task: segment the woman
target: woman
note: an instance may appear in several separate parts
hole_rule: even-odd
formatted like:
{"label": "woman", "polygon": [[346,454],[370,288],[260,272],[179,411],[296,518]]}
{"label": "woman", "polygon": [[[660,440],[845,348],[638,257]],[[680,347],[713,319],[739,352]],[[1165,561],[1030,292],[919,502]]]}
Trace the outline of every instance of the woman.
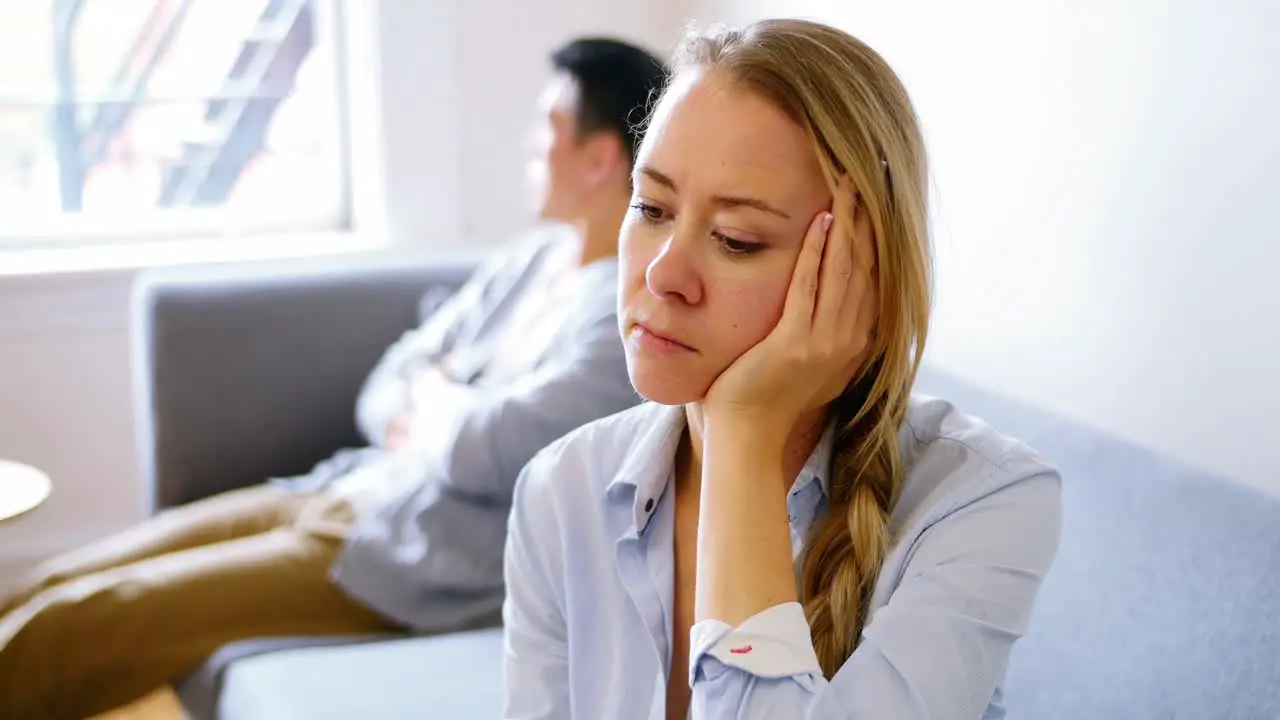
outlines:
{"label": "woman", "polygon": [[508,718],[1002,718],[1000,686],[1013,642],[1025,631],[1036,592],[1055,555],[1060,521],[1060,478],[1038,455],[941,402],[909,393],[925,344],[930,298],[925,150],[913,109],[898,79],[875,52],[837,29],[799,21],[770,21],[688,40],[637,156],[633,210],[621,229],[620,321],[632,384],[651,403],[585,427],[544,450],[526,467],[517,488],[507,550],[506,653]]}

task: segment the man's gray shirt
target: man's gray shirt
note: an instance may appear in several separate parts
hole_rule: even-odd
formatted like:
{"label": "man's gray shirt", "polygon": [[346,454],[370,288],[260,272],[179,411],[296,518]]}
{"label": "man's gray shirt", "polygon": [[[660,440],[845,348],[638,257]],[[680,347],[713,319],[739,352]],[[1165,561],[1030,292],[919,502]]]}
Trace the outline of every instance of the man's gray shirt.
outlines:
{"label": "man's gray shirt", "polygon": [[[319,465],[311,475],[289,481],[295,488],[313,490],[332,487],[353,471],[374,472],[387,484],[372,506],[358,508],[356,524],[333,570],[333,579],[349,594],[383,615],[422,632],[448,631],[494,618],[503,601],[503,551],[514,483],[524,464],[546,445],[579,426],[639,403],[630,384],[617,324],[617,259],[596,260],[574,274],[565,318],[546,343],[532,350],[522,373],[493,379],[483,372],[503,338],[504,324],[547,259],[567,241],[561,232],[544,229],[498,253],[420,327],[409,332],[388,350],[365,384],[357,404],[357,422],[371,448],[343,453]],[[410,450],[392,453],[379,449],[393,417],[408,408],[410,379],[415,370],[446,358],[450,376],[464,384],[435,398],[424,412],[426,426]]]}

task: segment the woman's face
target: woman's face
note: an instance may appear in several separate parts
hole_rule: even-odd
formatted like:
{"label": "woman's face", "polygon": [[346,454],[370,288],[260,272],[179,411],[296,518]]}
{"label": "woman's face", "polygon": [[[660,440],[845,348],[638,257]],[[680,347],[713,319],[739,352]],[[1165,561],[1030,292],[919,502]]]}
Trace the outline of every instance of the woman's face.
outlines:
{"label": "woman's face", "polygon": [[669,406],[700,400],[723,370],[768,334],[777,323],[805,231],[817,213],[831,208],[832,198],[811,145],[802,128],[762,97],[741,89],[715,73],[691,69],[675,78],[654,114],[637,157],[633,206],[623,223],[620,236],[621,283],[619,319],[631,381],[641,396]]}

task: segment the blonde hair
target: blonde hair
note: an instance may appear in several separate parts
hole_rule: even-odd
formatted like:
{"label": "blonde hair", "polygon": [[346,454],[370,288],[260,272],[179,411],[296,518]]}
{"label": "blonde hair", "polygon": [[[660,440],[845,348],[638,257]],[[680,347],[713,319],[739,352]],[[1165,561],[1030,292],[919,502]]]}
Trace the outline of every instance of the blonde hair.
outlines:
{"label": "blonde hair", "polygon": [[874,230],[879,314],[866,363],[831,410],[838,425],[829,494],[830,512],[807,539],[801,595],[822,669],[830,678],[855,650],[869,611],[870,600],[891,539],[889,519],[903,480],[897,439],[925,344],[931,303],[931,264],[927,222],[928,183],[924,144],[915,113],[902,83],[884,60],[868,46],[838,29],[801,20],[767,20],[739,29],[722,28],[688,36],[675,57],[674,71],[695,66],[720,75],[774,103],[808,133],[829,186],[845,175],[853,181]]}

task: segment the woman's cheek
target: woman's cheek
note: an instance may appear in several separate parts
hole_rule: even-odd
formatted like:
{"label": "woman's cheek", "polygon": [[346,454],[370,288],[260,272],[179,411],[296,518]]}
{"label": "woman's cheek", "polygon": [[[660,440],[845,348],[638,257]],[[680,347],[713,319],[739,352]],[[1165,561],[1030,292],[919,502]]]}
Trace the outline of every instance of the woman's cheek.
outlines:
{"label": "woman's cheek", "polygon": [[736,351],[736,355],[740,355],[765,338],[776,325],[781,316],[786,289],[784,285],[780,290],[771,284],[761,287],[761,282],[734,288],[724,299],[728,308],[732,308],[732,316],[730,322],[726,324],[727,331],[733,334],[731,343]]}
{"label": "woman's cheek", "polygon": [[620,277],[623,287],[630,288],[643,284],[646,269],[651,259],[651,255],[643,236],[644,228],[628,216],[620,228],[619,241]]}

